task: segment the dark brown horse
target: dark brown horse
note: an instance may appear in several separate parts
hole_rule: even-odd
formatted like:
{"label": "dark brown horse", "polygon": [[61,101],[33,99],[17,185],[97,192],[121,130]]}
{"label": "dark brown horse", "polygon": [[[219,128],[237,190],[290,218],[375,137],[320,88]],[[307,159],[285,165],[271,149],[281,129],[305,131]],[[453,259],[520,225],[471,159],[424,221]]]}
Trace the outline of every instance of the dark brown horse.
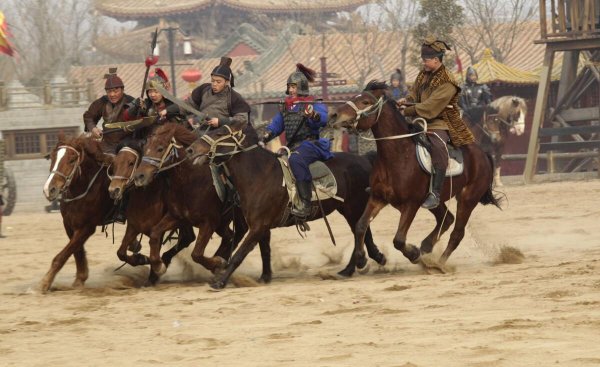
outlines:
{"label": "dark brown horse", "polygon": [[[172,227],[177,221],[184,221],[200,229],[192,255],[192,259],[213,272],[224,266],[237,242],[242,238],[246,230],[244,221],[241,215],[234,215],[235,211],[221,202],[213,186],[212,177],[208,166],[194,166],[187,158],[185,150],[198,137],[181,125],[170,123],[157,128],[148,138],[141,164],[134,173],[136,186],[145,186],[150,184],[159,172],[164,172],[169,182],[169,188],[164,199],[168,208],[168,214],[152,228],[159,233]],[[236,231],[233,244],[229,241],[224,241],[214,257],[205,257],[204,253],[211,236],[215,231],[223,236],[234,216],[237,218],[235,225]],[[270,264],[270,252],[269,248],[270,234],[266,234],[261,240],[261,255],[263,262],[263,273],[260,279],[268,283],[272,275]],[[154,271],[160,273],[164,266],[159,254],[160,242],[150,238],[150,262]]]}
{"label": "dark brown horse", "polygon": [[41,292],[46,292],[50,287],[56,275],[64,265],[69,256],[73,255],[76,263],[76,278],[72,286],[81,287],[88,278],[88,266],[84,246],[88,238],[96,231],[96,227],[102,225],[104,220],[112,209],[113,204],[108,195],[109,180],[106,173],[106,168],[110,162],[111,156],[103,154],[100,143],[88,137],[82,137],[68,139],[61,135],[57,145],[50,154],[50,173],[43,190],[47,200],[52,201],[61,197],[60,209],[65,230],[69,238],[69,242],[54,258],[49,270],[40,282],[38,288]]}
{"label": "dark brown horse", "polygon": [[408,136],[411,132],[408,123],[395,106],[395,102],[386,98],[385,91],[386,83],[370,82],[362,93],[352,98],[350,102],[337,108],[336,113],[331,116],[330,123],[335,127],[355,128],[361,130],[371,130],[377,141],[377,158],[370,176],[371,195],[365,210],[356,226],[355,233],[355,249],[353,255],[358,264],[364,263],[365,257],[363,246],[365,234],[369,224],[386,205],[390,204],[400,211],[401,215],[398,229],[393,241],[395,248],[399,250],[413,263],[420,263],[421,254],[430,253],[441,235],[454,223],[454,216],[448,211],[444,202],[455,196],[458,203],[456,222],[447,247],[442,255],[440,260],[443,265],[462,240],[466,225],[473,210],[478,203],[499,205],[492,192],[493,166],[491,159],[475,143],[460,147],[464,156],[464,170],[462,174],[446,180],[441,197],[443,202],[436,208],[431,210],[438,224],[429,235],[422,241],[420,249],[406,242],[408,230],[417,212],[428,193],[430,176],[421,169],[417,161],[415,142]]}
{"label": "dark brown horse", "polygon": [[[109,169],[109,176],[111,180],[108,190],[112,199],[121,201],[126,190],[129,197],[126,210],[127,224],[126,231],[117,253],[119,259],[133,266],[150,264],[149,258],[141,253],[135,253],[129,256],[127,252],[130,243],[134,242],[138,234],[142,233],[149,237],[162,242],[164,233],[155,231],[156,226],[167,214],[167,193],[169,185],[165,177],[158,178],[142,189],[133,189],[133,182],[134,172],[141,160],[142,154],[142,140],[128,140],[123,142],[117,147],[116,154]],[[163,261],[167,267],[175,255],[190,244],[195,238],[192,226],[182,221],[167,230],[179,229],[178,243],[162,255]],[[153,285],[158,280],[159,275],[151,271],[149,279]]]}
{"label": "dark brown horse", "polygon": [[[237,127],[231,128],[226,126],[207,133],[187,150],[197,164],[204,164],[208,157],[211,161],[223,159],[222,163],[230,173],[240,198],[240,206],[249,228],[248,234],[224,270],[217,273],[210,285],[214,288],[224,288],[231,275],[256,244],[257,240],[269,232],[271,228],[294,225],[295,221],[293,217],[286,223],[281,223],[287,208],[289,198],[287,190],[282,184],[283,174],[277,155],[246,141],[244,133]],[[345,217],[352,230],[363,211],[369,195],[364,191],[368,186],[368,178],[372,163],[364,157],[346,153],[337,153],[325,163],[333,173],[338,185],[337,196],[342,198],[344,202],[334,199],[326,199],[322,201],[325,216],[336,210]],[[381,254],[373,242],[368,225],[365,231],[370,256],[380,264],[386,264],[385,256]],[[354,272],[356,265],[352,258],[341,274]],[[316,213],[307,220],[313,220],[323,217],[321,211],[312,211]],[[364,267],[364,263],[359,267]]]}
{"label": "dark brown horse", "polygon": [[493,157],[495,166],[494,181],[496,186],[501,186],[502,184],[500,176],[501,162],[505,144],[510,135],[514,135],[519,136],[523,134],[525,127],[525,119],[527,112],[527,105],[523,98],[515,96],[503,96],[493,101],[485,108],[476,108],[469,112],[463,114],[463,119],[467,122],[473,133],[477,142],[485,152],[489,153]]}

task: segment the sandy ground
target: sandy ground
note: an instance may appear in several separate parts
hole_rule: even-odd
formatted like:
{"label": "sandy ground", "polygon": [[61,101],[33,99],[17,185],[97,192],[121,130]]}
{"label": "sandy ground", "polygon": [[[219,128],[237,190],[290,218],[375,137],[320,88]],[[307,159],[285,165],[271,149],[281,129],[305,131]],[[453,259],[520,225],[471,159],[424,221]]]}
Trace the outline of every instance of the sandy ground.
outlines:
{"label": "sandy ground", "polygon": [[[352,236],[341,216],[330,217],[339,246],[332,247],[323,224],[315,224],[305,241],[292,229],[274,230],[273,245],[275,277],[271,285],[260,285],[250,282],[261,274],[258,251],[253,252],[237,273],[236,281],[221,292],[210,292],[206,283],[211,275],[189,260],[189,253],[182,253],[156,288],[142,288],[148,269],[127,267],[115,272],[120,263],[115,254],[117,246],[99,232],[86,243],[91,275],[84,289],[73,289],[74,263],[71,259],[59,274],[50,293],[43,295],[32,292],[56,253],[67,243],[59,214],[15,215],[4,219],[5,238],[0,240],[3,255],[0,264],[0,366],[206,366],[549,366],[599,366],[600,358],[600,235],[598,231],[600,180],[504,187],[508,199],[504,210],[479,206],[475,211],[463,242],[448,262],[456,269],[450,274],[428,274],[410,263],[391,244],[400,214],[389,207],[373,222],[375,241],[388,257],[388,264],[382,268],[371,262],[369,272],[346,280],[329,280],[350,256]],[[428,212],[420,212],[408,236],[411,243],[419,243],[434,224]],[[517,249],[525,256],[521,263],[509,264],[514,256],[498,262],[499,253],[507,246]],[[447,240],[448,233],[434,251],[440,254]],[[118,239],[124,226],[114,227]]]}

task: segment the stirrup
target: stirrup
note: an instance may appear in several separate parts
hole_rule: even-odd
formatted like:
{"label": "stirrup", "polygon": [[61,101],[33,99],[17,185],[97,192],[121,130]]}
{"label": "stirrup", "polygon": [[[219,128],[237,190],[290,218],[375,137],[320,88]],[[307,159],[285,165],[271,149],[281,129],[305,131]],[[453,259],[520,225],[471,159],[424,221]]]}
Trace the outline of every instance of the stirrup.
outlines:
{"label": "stirrup", "polygon": [[435,193],[431,192],[430,192],[425,200],[421,206],[422,208],[429,209],[433,209],[440,205],[440,198]]}

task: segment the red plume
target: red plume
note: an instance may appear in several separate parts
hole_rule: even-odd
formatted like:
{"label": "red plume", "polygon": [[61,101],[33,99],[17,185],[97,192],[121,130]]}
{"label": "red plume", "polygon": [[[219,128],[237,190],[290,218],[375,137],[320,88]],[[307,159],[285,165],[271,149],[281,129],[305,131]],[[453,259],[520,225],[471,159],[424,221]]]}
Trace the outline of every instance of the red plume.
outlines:
{"label": "red plume", "polygon": [[158,62],[159,58],[158,56],[148,56],[145,61],[146,68],[156,64]]}
{"label": "red plume", "polygon": [[297,70],[305,75],[309,82],[314,82],[316,75],[316,71],[313,70],[307,67],[300,63],[298,63],[297,65],[296,63]]}
{"label": "red plume", "polygon": [[154,74],[157,75],[165,81],[163,82],[167,82],[169,81],[167,76],[165,72],[160,68],[156,67],[154,71]]}

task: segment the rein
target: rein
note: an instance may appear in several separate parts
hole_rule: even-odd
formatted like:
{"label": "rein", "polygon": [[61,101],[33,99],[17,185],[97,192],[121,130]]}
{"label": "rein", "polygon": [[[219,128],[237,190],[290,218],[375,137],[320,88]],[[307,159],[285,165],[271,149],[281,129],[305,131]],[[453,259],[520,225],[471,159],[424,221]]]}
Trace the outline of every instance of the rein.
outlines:
{"label": "rein", "polygon": [[146,156],[142,157],[142,162],[145,162],[157,168],[158,169],[157,173],[164,171],[179,165],[183,163],[187,158],[187,156],[181,160],[166,166],[164,166],[165,162],[171,159],[175,158],[179,158],[179,154],[177,150],[184,147],[176,142],[175,137],[172,137],[169,145],[160,159]]}
{"label": "rein", "polygon": [[131,148],[127,147],[123,147],[119,152],[127,152],[132,154],[136,157],[135,158],[134,168],[133,168],[129,177],[125,176],[116,176],[118,175],[110,176],[109,171],[110,165],[107,169],[107,174],[108,178],[112,181],[117,179],[124,180],[126,181],[125,186],[128,186],[132,184],[134,180],[135,166],[136,168],[139,162],[140,158],[140,157],[139,153],[135,150]]}
{"label": "rein", "polygon": [[[372,97],[377,102],[361,110],[351,101],[345,102],[352,108],[353,108],[356,114],[356,117],[352,125],[353,130],[358,130],[357,126],[361,118],[367,117],[376,113],[377,115],[375,122],[376,124],[379,119],[386,99],[382,96],[378,98],[368,91],[362,92]],[[413,120],[413,123],[419,124],[424,130],[418,132],[377,138],[373,138],[365,137],[359,134],[360,138],[368,141],[389,140],[393,140],[406,138],[422,134],[426,134],[428,130],[427,127],[427,121],[423,118],[419,117]]]}
{"label": "rein", "polygon": [[105,165],[103,163],[90,181],[87,188],[86,189],[83,193],[73,198],[66,198],[66,199],[61,197],[61,201],[67,203],[78,200],[86,196],[93,185],[95,181],[104,167],[108,167]]}
{"label": "rein", "polygon": [[64,149],[69,149],[75,152],[77,156],[77,161],[70,173],[66,175],[61,172],[57,170],[52,170],[49,174],[55,174],[65,179],[65,183],[62,188],[61,193],[65,191],[69,186],[77,171],[81,174],[81,168],[80,166],[83,160],[83,154],[73,147],[66,145],[62,145],[57,147],[57,149],[66,148]]}
{"label": "rein", "polygon": [[[243,143],[246,137],[246,135],[240,130],[234,132],[228,125],[223,126],[229,131],[229,134],[223,136],[215,139],[207,135],[200,136],[200,139],[206,142],[210,146],[210,150],[205,155],[209,158],[210,164],[214,164],[214,159],[225,156],[231,156],[251,150],[259,146],[256,144],[246,148],[243,147]],[[224,147],[233,147],[232,151],[224,153],[217,153],[217,148]],[[226,142],[224,141],[232,138],[233,142]]]}

